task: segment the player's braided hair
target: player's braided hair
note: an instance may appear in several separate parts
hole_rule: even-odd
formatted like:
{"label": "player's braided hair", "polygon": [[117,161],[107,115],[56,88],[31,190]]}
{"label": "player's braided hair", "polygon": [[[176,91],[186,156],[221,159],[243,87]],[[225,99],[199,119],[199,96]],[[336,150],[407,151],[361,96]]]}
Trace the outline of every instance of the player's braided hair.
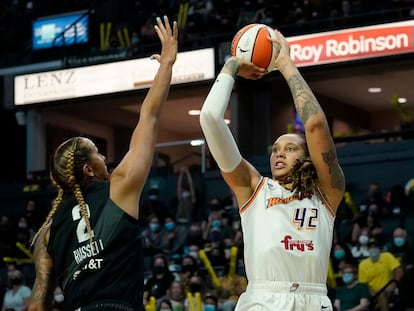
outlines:
{"label": "player's braided hair", "polygon": [[287,179],[288,182],[292,182],[292,187],[297,195],[302,195],[309,192],[313,190],[318,182],[317,172],[309,156],[309,151],[307,147],[305,135],[301,134],[296,134],[303,138],[304,144],[305,153],[305,157],[297,159]]}
{"label": "player's braided hair", "polygon": [[306,157],[307,158],[298,159],[293,167],[292,172],[292,189],[295,189],[295,194],[302,194],[306,193],[310,191],[314,188],[317,181],[317,176],[315,168],[310,158]]}
{"label": "player's braided hair", "polygon": [[32,246],[39,235],[49,224],[53,216],[63,201],[63,196],[65,191],[72,192],[78,202],[81,214],[82,217],[85,221],[91,245],[93,241],[93,237],[91,225],[89,219],[85,201],[81,190],[86,181],[83,172],[83,166],[90,162],[90,149],[85,138],[81,137],[75,137],[66,141],[59,147],[51,158],[50,167],[50,176],[52,183],[56,186],[58,193],[55,199],[52,207],[43,224],[33,238],[31,244]]}

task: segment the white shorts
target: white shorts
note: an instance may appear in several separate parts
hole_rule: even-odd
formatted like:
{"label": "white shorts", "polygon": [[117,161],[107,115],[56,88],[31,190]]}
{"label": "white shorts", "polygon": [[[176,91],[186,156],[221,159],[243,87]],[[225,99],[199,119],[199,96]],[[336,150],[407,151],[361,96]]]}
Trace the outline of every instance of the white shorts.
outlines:
{"label": "white shorts", "polygon": [[320,310],[325,311],[333,311],[332,303],[327,295],[327,289],[325,284],[309,283],[275,282],[260,282],[249,282],[246,291],[239,298],[236,306],[235,311],[290,311],[316,311]]}

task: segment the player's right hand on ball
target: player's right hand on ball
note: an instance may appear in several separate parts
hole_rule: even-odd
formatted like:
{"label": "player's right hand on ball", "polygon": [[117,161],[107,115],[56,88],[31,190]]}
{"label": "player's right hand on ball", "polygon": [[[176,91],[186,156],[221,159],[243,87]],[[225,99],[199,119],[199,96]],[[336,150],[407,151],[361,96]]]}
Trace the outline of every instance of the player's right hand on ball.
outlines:
{"label": "player's right hand on ball", "polygon": [[275,29],[276,36],[276,40],[271,38],[269,39],[280,46],[280,50],[278,56],[275,60],[275,67],[280,69],[280,68],[287,60],[291,61],[290,52],[290,46],[288,42],[281,32]]}

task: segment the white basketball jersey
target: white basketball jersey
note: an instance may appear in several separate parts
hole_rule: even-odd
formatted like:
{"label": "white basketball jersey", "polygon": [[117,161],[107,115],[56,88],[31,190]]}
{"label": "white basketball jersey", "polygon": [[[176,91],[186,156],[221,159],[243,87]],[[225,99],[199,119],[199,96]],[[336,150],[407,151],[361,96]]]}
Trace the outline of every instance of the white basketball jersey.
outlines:
{"label": "white basketball jersey", "polygon": [[244,240],[244,255],[246,274],[249,281],[303,282],[326,284],[329,257],[332,244],[333,229],[335,216],[331,208],[321,200],[321,195],[314,192],[307,194],[301,199],[292,192],[285,189],[272,179],[262,177],[262,178],[251,198],[241,207],[240,211]]}

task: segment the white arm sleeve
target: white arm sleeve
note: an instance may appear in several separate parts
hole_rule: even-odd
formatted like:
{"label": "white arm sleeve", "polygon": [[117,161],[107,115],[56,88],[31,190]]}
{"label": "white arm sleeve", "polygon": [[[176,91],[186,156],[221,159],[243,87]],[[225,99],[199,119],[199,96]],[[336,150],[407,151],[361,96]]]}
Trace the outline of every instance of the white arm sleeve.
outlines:
{"label": "white arm sleeve", "polygon": [[239,165],[242,159],[239,149],[230,130],[224,120],[224,114],[229,102],[235,80],[230,74],[220,73],[217,77],[202,107],[200,115],[200,124],[211,153],[220,169],[224,172],[231,172]]}

